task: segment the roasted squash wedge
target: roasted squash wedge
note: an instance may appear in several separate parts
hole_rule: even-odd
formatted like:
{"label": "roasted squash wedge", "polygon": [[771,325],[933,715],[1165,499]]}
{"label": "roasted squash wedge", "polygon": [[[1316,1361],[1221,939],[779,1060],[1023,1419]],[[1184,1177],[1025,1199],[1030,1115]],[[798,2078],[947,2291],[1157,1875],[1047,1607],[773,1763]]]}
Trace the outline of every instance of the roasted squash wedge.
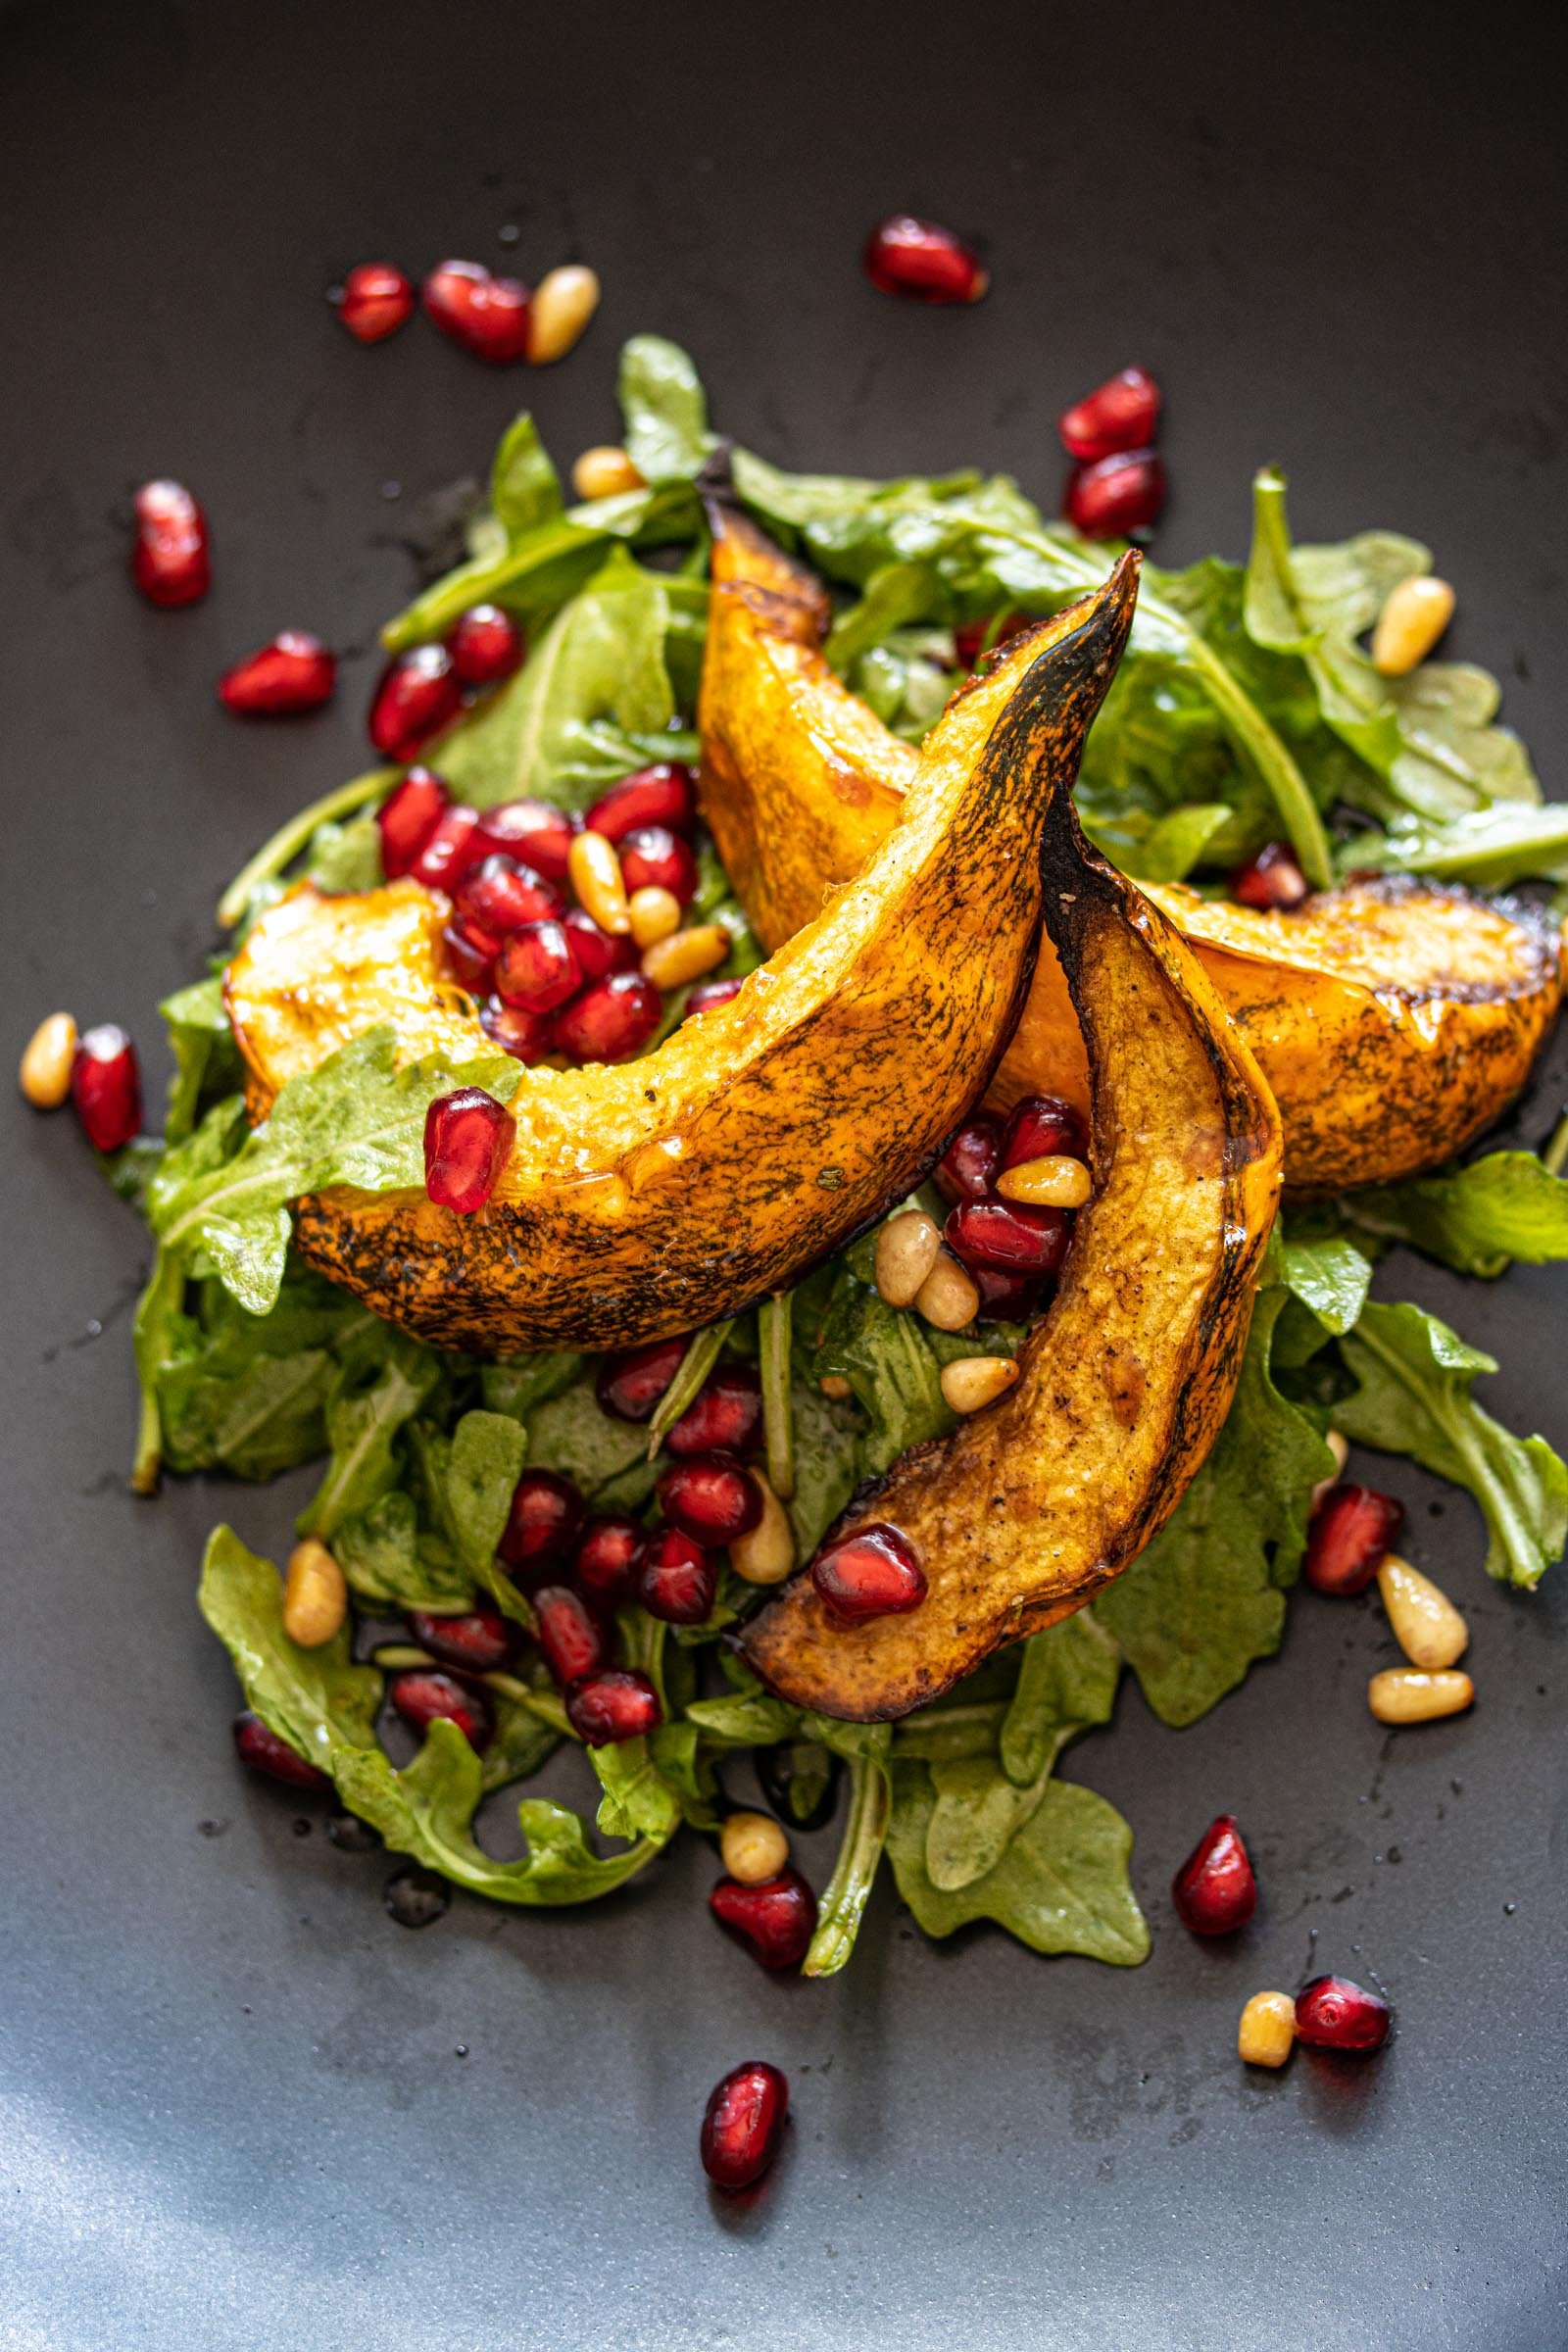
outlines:
{"label": "roasted squash wedge", "polygon": [[[1173,887],[1146,888],[1194,945],[1275,1092],[1286,1135],[1286,1182],[1299,1196],[1394,1180],[1447,1159],[1501,1113],[1523,1084],[1562,996],[1562,950],[1556,927],[1525,910],[1505,911],[1453,887],[1389,878],[1348,882],[1291,913],[1259,913]],[[819,909],[824,889],[851,879],[897,812],[917,769],[918,754],[885,728],[821,659],[827,610],[819,586],[744,516],[714,509],[713,588],[701,711],[704,811],[753,924],[771,949]],[[1088,1064],[1059,961],[1044,943],[1030,995],[992,1091],[1002,1106],[1039,1091],[1088,1102]],[[1019,656],[1004,646],[994,669],[1011,675]]]}
{"label": "roasted squash wedge", "polygon": [[891,1524],[916,1544],[929,1584],[915,1610],[845,1629],[829,1613],[806,1571],[745,1627],[739,1645],[748,1663],[782,1697],[835,1716],[865,1721],[896,1717],[927,1702],[997,1648],[1071,1613],[1127,1565],[1168,1517],[1218,1433],[1233,1394],[1280,1188],[1281,1133],[1271,1095],[1195,955],[1167,919],[1084,843],[1065,790],[1049,810],[1043,847],[1047,922],[1089,1051],[1095,1193],[1081,1214],[1054,1305],[1023,1346],[1018,1385],[945,1439],[912,1449],[853,1501],[829,1542],[872,1523]]}
{"label": "roasted squash wedge", "polygon": [[[685,1023],[650,1056],[617,1066],[529,1070],[512,1101],[516,1143],[486,1208],[464,1218],[413,1193],[373,1196],[338,1189],[299,1204],[295,1240],[305,1258],[394,1323],[444,1347],[504,1353],[547,1347],[614,1348],[696,1327],[788,1284],[917,1180],[997,1064],[1029,983],[1041,919],[1039,842],[1043,810],[1074,778],[1080,746],[1121,655],[1136,596],[1137,559],[1124,559],[1102,592],[1032,632],[1033,659],[957,696],[926,744],[903,812],[853,883],[746,982],[735,999]],[[283,1082],[373,1023],[392,1021],[405,1058],[438,1046],[471,1054],[485,1046],[468,1002],[442,979],[437,941],[450,909],[440,896],[409,881],[343,899],[300,890],[260,919],[226,974],[225,1000],[259,1117]]]}

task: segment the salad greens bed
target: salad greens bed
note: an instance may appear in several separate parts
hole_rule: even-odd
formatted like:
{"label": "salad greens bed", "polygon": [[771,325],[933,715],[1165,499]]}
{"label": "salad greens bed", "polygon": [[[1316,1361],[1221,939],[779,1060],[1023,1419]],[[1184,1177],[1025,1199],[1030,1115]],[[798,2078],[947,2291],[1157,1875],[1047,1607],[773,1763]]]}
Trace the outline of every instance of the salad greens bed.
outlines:
{"label": "salad greens bed", "polygon": [[[262,1480],[319,1456],[325,1467],[298,1527],[332,1545],[363,1619],[322,1650],[300,1650],[282,1634],[279,1575],[224,1526],[210,1541],[199,1596],[258,1715],[330,1775],[343,1801],[396,1848],[479,1893],[519,1905],[584,1902],[633,1878],[685,1824],[716,1826],[725,1760],[767,1749],[786,1759],[803,1815],[842,1765],[849,1788],[840,1850],[806,1973],[844,1965],[881,1860],[930,1936],[990,1918],[1034,1948],[1136,1964],[1150,1941],[1128,1876],[1131,1829],[1101,1796],[1056,1775],[1067,1742],[1110,1720],[1124,1670],[1167,1725],[1193,1723],[1279,1646],[1330,1427],[1463,1486],[1486,1523],[1488,1574],[1531,1588],[1568,1538],[1568,1469],[1544,1442],[1502,1429],[1475,1395],[1494,1363],[1429,1312],[1369,1296],[1379,1254],[1401,1241],[1474,1277],[1568,1254],[1565,1138],[1293,1215],[1271,1245],[1239,1389],[1221,1437],[1166,1529],[1091,1608],[997,1656],[938,1703],[889,1727],[808,1716],[763,1691],[720,1638],[753,1595],[727,1573],[710,1622],[679,1633],[631,1608],[620,1616],[621,1655],[655,1679],[665,1720],[650,1739],[584,1752],[595,1819],[527,1793],[516,1806],[522,1858],[496,1860],[473,1829],[484,1798],[531,1777],[573,1735],[542,1665],[489,1679],[498,1734],[482,1759],[443,1721],[401,1770],[378,1740],[377,1624],[410,1607],[458,1611],[484,1594],[523,1624],[530,1611],[495,1556],[514,1482],[525,1463],[569,1475],[595,1509],[643,1510],[663,1465],[658,1441],[720,1356],[760,1359],[769,1455],[807,1557],[860,1480],[953,1424],[938,1380],[942,1360],[973,1349],[879,1298],[866,1239],[811,1272],[789,1298],[700,1334],[650,1433],[599,1410],[594,1360],[569,1352],[483,1362],[417,1345],[302,1267],[290,1253],[290,1201],[324,1185],[417,1187],[426,1104],[459,1083],[510,1097],[522,1071],[504,1055],[396,1070],[390,1031],[371,1031],[284,1088],[266,1125],[250,1132],[216,975],[164,1004],[176,1066],[162,1141],[129,1146],[109,1172],[144,1214],[158,1248],[134,1335],[144,1404],[134,1483],[150,1490],[161,1466]],[[1128,656],[1089,744],[1077,799],[1087,829],[1136,878],[1208,877],[1281,835],[1316,884],[1351,868],[1400,868],[1491,886],[1568,883],[1568,808],[1544,807],[1523,745],[1495,724],[1497,685],[1473,665],[1431,662],[1400,682],[1379,678],[1357,645],[1392,584],[1431,563],[1417,542],[1375,530],[1334,547],[1294,547],[1278,474],[1258,475],[1250,560],[1148,571]],[[626,443],[647,487],[570,510],[527,416],[505,434],[465,563],[429,587],[382,632],[392,650],[437,636],[476,601],[500,601],[527,624],[531,655],[432,755],[457,796],[483,807],[525,794],[576,809],[650,758],[696,758],[692,723],[707,618],[707,537],[694,481],[717,451],[695,369],[671,343],[638,337],[620,365]],[[900,734],[918,741],[955,685],[954,627],[1017,609],[1049,612],[1102,579],[1114,553],[1046,521],[1009,479],[967,472],[888,482],[787,473],[738,447],[724,452],[739,499],[846,593],[828,648],[833,664]],[[224,897],[220,919],[240,932],[300,872],[336,891],[381,879],[373,808],[402,771],[378,767],[304,812],[260,853]],[[708,850],[699,911],[729,925],[738,971],[760,955]],[[1014,1350],[1022,1329],[987,1326],[987,1349]]]}

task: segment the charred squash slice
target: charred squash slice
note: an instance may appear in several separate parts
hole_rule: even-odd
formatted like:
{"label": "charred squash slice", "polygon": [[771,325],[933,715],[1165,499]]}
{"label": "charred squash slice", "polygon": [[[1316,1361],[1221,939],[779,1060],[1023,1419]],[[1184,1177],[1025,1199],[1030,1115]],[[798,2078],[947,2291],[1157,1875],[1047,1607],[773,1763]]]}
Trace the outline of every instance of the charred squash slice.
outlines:
{"label": "charred squash slice", "polygon": [[[463,1218],[415,1194],[373,1196],[338,1189],[299,1204],[295,1240],[305,1258],[394,1323],[443,1347],[505,1353],[548,1347],[617,1348],[704,1324],[787,1284],[916,1181],[995,1067],[1028,987],[1041,920],[1040,829],[1044,808],[1072,782],[1082,742],[1120,657],[1136,597],[1137,559],[1124,559],[1100,594],[1032,632],[1033,659],[957,696],[928,741],[902,814],[857,878],[724,1004],[683,1024],[654,1054],[619,1066],[529,1070],[511,1102],[517,1139],[486,1208]],[[436,1047],[487,1050],[467,1001],[443,980],[437,943],[449,910],[442,897],[408,882],[335,900],[303,889],[261,917],[226,975],[225,1000],[259,1117],[280,1086],[357,1033],[390,1019],[405,1058]]]}
{"label": "charred squash slice", "polygon": [[[1193,945],[1242,1030],[1277,1099],[1285,1130],[1287,1183],[1301,1196],[1392,1181],[1446,1159],[1498,1116],[1524,1083],[1562,996],[1562,952],[1557,928],[1524,910],[1504,911],[1461,890],[1405,879],[1372,878],[1321,894],[1297,912],[1271,914],[1205,901],[1182,887],[1146,887]],[[711,610],[702,704],[704,812],[755,928],[771,949],[819,909],[825,888],[850,880],[903,805],[919,758],[840,682],[820,655],[827,611],[819,586],[744,516],[716,509]],[[1029,998],[991,1092],[1002,1106],[1041,1091],[1088,1103],[1089,1068],[1060,962],[1044,942]],[[991,672],[1012,675],[1018,656],[1008,643]]]}
{"label": "charred squash slice", "polygon": [[916,1610],[843,1628],[803,1572],[744,1629],[739,1643],[747,1662],[784,1698],[858,1722],[897,1717],[932,1699],[995,1649],[1073,1612],[1131,1561],[1168,1517],[1218,1433],[1234,1390],[1280,1184],[1281,1135],[1271,1096],[1196,956],[1167,919],[1082,841],[1067,792],[1058,792],[1047,816],[1043,847],[1046,920],[1089,1052],[1095,1191],[1079,1221],[1054,1303],[1024,1345],[1018,1385],[946,1439],[912,1449],[854,1500],[829,1543],[874,1523],[897,1527],[919,1550],[929,1587]]}

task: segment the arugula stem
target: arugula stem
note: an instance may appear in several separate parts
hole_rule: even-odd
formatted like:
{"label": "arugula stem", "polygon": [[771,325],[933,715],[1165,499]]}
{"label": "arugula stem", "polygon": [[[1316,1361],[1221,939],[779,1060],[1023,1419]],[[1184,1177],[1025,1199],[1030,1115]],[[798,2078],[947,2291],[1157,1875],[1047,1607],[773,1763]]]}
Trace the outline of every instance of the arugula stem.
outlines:
{"label": "arugula stem", "polygon": [[504,1672],[493,1671],[478,1678],[486,1687],[520,1705],[560,1735],[580,1741],[580,1737],[569,1722],[563,1701],[557,1693],[540,1690]]}
{"label": "arugula stem", "polygon": [[1541,1155],[1543,1165],[1549,1174],[1560,1177],[1568,1160],[1568,1112],[1565,1112]]}
{"label": "arugula stem", "polygon": [[136,1447],[129,1483],[132,1493],[146,1497],[157,1493],[162,1463],[162,1430],[161,1415],[156,1396],[150,1387],[143,1387],[139,1410]]}
{"label": "arugula stem", "polygon": [[776,1496],[787,1503],[795,1490],[791,1402],[791,1341],[793,1293],[785,1291],[764,1301],[759,1312],[759,1338],[768,1483]]}
{"label": "arugula stem", "polygon": [[[1474,1478],[1476,1499],[1480,1503],[1483,1492],[1490,1497],[1499,1530],[1506,1538],[1499,1547],[1505,1558],[1528,1562],[1538,1549],[1527,1526],[1523,1522],[1503,1482],[1499,1480],[1463,1417],[1450,1413],[1420,1385],[1400,1356],[1362,1323],[1356,1327],[1355,1340],[1375,1355],[1438,1429]],[[1540,1570],[1535,1577],[1506,1575],[1502,1581],[1531,1586],[1539,1579]]]}
{"label": "arugula stem", "polygon": [[380,766],[352,780],[305,808],[279,828],[230,883],[220,902],[216,917],[220,928],[230,929],[240,922],[257,888],[278,875],[306,846],[318,824],[349,814],[388,791],[403,771],[395,766]]}
{"label": "arugula stem", "polygon": [[880,1757],[857,1756],[851,1759],[851,1807],[837,1864],[822,1901],[817,1928],[801,1968],[803,1976],[814,1978],[838,1974],[850,1957],[886,1839],[891,1812],[891,1786],[885,1763]]}
{"label": "arugula stem", "polygon": [[731,1316],[702,1329],[693,1336],[677,1371],[650,1420],[647,1458],[653,1460],[668,1431],[692,1404],[717,1360],[735,1319]]}

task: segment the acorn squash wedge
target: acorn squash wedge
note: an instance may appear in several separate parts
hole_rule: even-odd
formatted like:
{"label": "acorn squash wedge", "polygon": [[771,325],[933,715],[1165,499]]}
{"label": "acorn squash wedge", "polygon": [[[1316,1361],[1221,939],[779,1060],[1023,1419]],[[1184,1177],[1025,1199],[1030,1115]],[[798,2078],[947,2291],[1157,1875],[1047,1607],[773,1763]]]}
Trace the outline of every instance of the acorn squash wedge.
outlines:
{"label": "acorn squash wedge", "polygon": [[[339,1188],[298,1204],[294,1234],[302,1256],[396,1324],[443,1347],[505,1353],[542,1348],[614,1348],[704,1324],[782,1287],[910,1188],[987,1080],[1011,1031],[1032,969],[1041,917],[1040,827],[1045,808],[1074,777],[1080,746],[1122,654],[1136,597],[1138,559],[1124,558],[1100,593],[1032,632],[1033,659],[957,696],[927,742],[902,814],[853,882],[722,1004],[687,1021],[649,1056],[614,1066],[529,1069],[509,1104],[517,1130],[509,1164],[484,1209],[461,1218],[417,1194],[369,1195]],[[335,900],[303,888],[261,917],[225,976],[228,1017],[250,1073],[250,1110],[260,1117],[279,1086],[357,1033],[390,1019],[404,1059],[436,1047],[485,1050],[468,1001],[443,980],[437,943],[449,910],[442,896],[408,881]]]}
{"label": "acorn squash wedge", "polygon": [[1083,842],[1066,789],[1048,811],[1042,849],[1046,920],[1089,1049],[1094,1194],[1079,1217],[1054,1302],[1024,1344],[1016,1387],[945,1438],[911,1449],[855,1498],[827,1542],[876,1522],[898,1528],[920,1553],[929,1587],[916,1609],[847,1628],[833,1618],[805,1570],[742,1629],[737,1644],[749,1665],[784,1699],[858,1722],[897,1717],[929,1701],[997,1648],[1073,1612],[1130,1562],[1168,1517],[1219,1431],[1233,1394],[1280,1188],[1281,1133],[1270,1093],[1193,951],[1159,911]]}
{"label": "acorn squash wedge", "polygon": [[[1460,889],[1403,878],[1350,880],[1293,912],[1269,913],[1203,900],[1181,886],[1143,886],[1195,946],[1274,1090],[1286,1135],[1286,1182],[1298,1196],[1393,1181],[1446,1159],[1498,1116],[1523,1085],[1561,1000],[1562,951],[1558,928],[1526,908],[1502,909]],[[920,755],[884,727],[821,658],[828,610],[819,585],[744,515],[714,505],[713,588],[702,701],[703,810],[755,929],[770,949],[817,912],[825,889],[850,879],[900,809]],[[1044,941],[1029,997],[991,1092],[1002,1108],[1032,1092],[1058,1093],[1084,1108],[1090,1085],[1087,1060],[1059,961]],[[1018,657],[1009,641],[996,656],[992,673],[1011,674]]]}

